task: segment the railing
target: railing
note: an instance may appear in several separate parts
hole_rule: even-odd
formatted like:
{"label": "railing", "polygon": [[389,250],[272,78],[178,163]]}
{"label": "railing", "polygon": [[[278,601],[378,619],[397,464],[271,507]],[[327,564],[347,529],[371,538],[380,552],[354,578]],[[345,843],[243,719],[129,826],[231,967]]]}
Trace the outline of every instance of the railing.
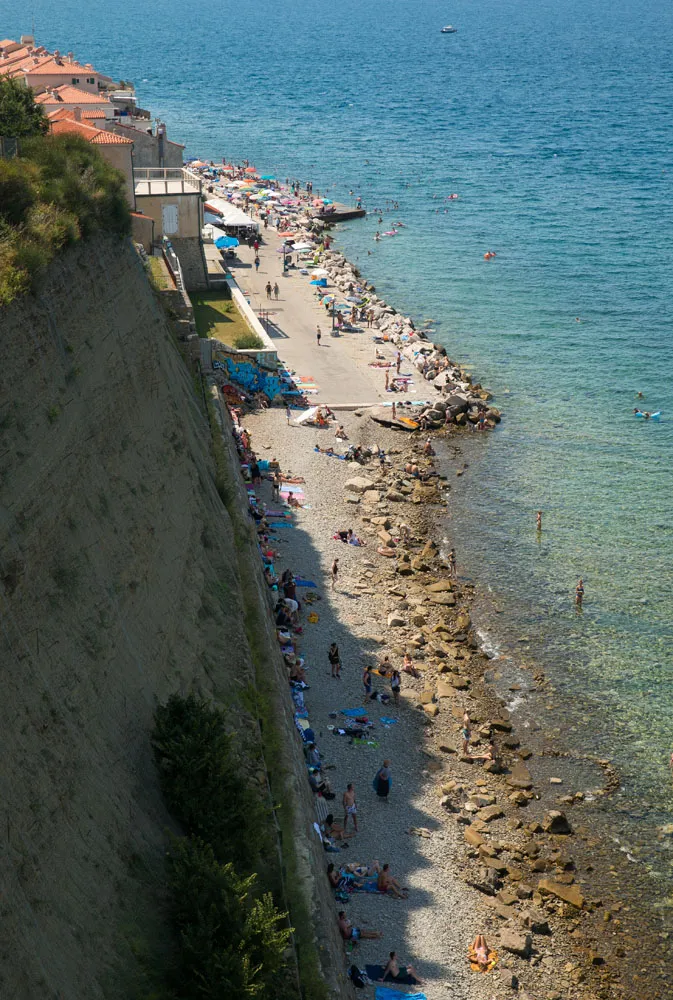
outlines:
{"label": "railing", "polygon": [[169,239],[165,235],[162,239],[162,250],[165,262],[174,279],[176,286],[181,292],[185,293],[185,284],[182,269],[178,258]]}
{"label": "railing", "polygon": [[136,195],[144,192],[138,188],[146,185],[147,189],[145,193],[153,195],[157,194],[200,193],[202,189],[202,182],[200,178],[181,167],[169,167],[165,168],[134,168],[134,184],[136,188]]}

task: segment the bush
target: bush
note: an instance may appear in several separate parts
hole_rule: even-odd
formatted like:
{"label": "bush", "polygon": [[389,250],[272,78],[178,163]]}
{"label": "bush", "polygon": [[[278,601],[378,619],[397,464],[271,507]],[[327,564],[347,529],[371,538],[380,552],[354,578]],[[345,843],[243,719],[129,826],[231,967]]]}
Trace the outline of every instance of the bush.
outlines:
{"label": "bush", "polygon": [[179,937],[181,947],[176,972],[176,991],[186,1000],[218,999],[227,995],[274,1000],[290,992],[282,988],[286,965],[285,952],[291,936],[291,928],[278,926],[287,919],[287,915],[276,910],[270,895],[254,898],[251,893],[255,883],[255,875],[244,878],[238,875],[233,865],[218,863],[211,847],[197,839],[186,838],[174,841],[168,862],[171,916]]}
{"label": "bush", "polygon": [[152,743],[163,792],[168,809],[190,835],[204,840],[211,846],[219,862],[233,862],[245,871],[252,871],[268,847],[267,824],[261,803],[246,780],[233,748],[234,737],[226,732],[224,712],[191,695],[186,699],[174,694],[156,713]]}
{"label": "bush", "polygon": [[22,81],[0,76],[0,136],[18,139],[37,134],[45,134],[48,129],[48,122],[43,108],[35,103],[33,92]]}
{"label": "bush", "polygon": [[259,350],[265,347],[264,341],[256,334],[252,332],[248,333],[242,334],[235,338],[234,345],[238,350],[255,349]]}
{"label": "bush", "polygon": [[130,215],[126,201],[124,176],[104,160],[96,147],[77,136],[67,135],[26,139],[21,146],[21,157],[10,161],[0,159],[0,305],[8,303],[31,288],[58,251],[81,238],[89,238],[99,231],[126,237],[130,231]]}

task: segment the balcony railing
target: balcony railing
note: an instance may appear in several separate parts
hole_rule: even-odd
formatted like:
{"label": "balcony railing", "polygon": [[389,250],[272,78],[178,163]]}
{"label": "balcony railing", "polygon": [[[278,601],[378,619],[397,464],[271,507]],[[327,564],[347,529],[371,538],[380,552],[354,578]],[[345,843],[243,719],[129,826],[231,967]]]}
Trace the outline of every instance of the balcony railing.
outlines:
{"label": "balcony railing", "polygon": [[202,182],[200,178],[181,167],[171,167],[167,168],[134,168],[135,195],[184,194],[200,194],[202,189]]}

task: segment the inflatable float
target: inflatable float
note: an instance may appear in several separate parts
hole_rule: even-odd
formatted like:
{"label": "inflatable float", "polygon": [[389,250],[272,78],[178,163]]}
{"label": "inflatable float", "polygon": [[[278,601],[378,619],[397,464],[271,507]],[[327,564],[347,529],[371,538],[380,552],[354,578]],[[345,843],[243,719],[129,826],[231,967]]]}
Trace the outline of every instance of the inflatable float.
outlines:
{"label": "inflatable float", "polygon": [[382,555],[388,557],[393,557],[397,555],[396,549],[385,546],[381,546],[377,548],[377,552]]}
{"label": "inflatable float", "polygon": [[657,411],[648,415],[646,412],[638,411],[634,415],[638,418],[644,419],[659,420],[662,414],[662,411]]}

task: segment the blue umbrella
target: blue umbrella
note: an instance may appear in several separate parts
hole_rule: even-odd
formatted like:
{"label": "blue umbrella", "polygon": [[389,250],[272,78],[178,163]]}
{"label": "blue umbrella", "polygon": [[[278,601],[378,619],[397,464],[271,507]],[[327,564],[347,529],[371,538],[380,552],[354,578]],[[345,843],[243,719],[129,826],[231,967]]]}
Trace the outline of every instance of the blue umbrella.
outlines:
{"label": "blue umbrella", "polygon": [[239,246],[239,240],[233,237],[227,236],[222,236],[215,241],[215,245],[217,249],[231,248]]}
{"label": "blue umbrella", "polygon": [[322,287],[327,287],[327,279],[323,278],[318,278],[320,279],[315,279],[310,282],[311,285]]}

